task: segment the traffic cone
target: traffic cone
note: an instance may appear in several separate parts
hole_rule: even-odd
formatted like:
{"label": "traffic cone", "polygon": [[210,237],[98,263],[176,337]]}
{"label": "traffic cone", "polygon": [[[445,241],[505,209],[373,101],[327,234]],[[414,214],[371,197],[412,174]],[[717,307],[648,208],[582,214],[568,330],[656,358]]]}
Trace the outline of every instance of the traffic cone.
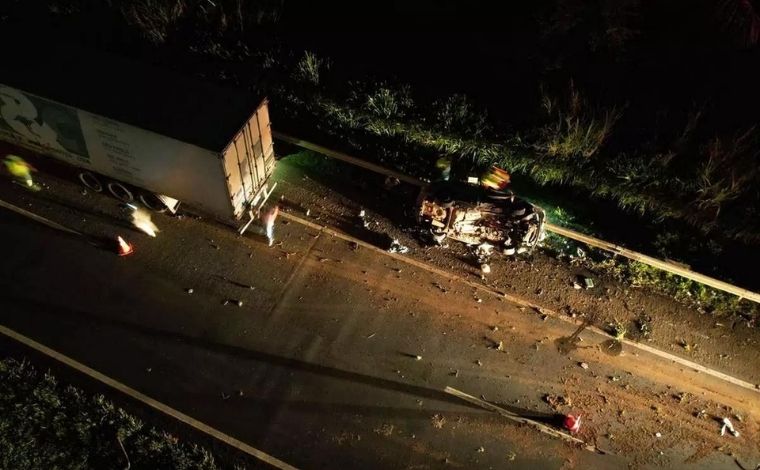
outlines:
{"label": "traffic cone", "polygon": [[565,418],[564,423],[565,428],[574,434],[578,432],[580,428],[581,422],[581,415],[572,415],[568,414]]}
{"label": "traffic cone", "polygon": [[121,236],[117,236],[118,248],[118,256],[126,256],[132,254],[134,250],[132,245],[125,241]]}

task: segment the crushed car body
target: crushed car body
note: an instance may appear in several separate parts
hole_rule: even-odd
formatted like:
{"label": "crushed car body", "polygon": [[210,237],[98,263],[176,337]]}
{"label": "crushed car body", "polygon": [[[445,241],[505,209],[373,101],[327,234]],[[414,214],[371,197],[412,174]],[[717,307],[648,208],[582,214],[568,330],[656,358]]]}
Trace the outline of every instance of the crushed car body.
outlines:
{"label": "crushed car body", "polygon": [[418,200],[418,220],[424,230],[428,230],[434,241],[439,244],[447,238],[472,246],[489,244],[505,255],[512,255],[531,251],[545,236],[545,212],[540,208],[508,192],[494,190],[477,185],[460,182],[441,181],[432,184],[423,189]]}

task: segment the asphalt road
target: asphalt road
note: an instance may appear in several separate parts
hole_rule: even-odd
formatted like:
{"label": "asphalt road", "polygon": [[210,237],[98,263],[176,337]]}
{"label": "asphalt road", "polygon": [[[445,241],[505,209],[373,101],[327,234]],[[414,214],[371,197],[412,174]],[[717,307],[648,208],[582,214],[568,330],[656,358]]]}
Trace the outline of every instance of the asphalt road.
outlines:
{"label": "asphalt road", "polygon": [[[281,244],[270,249],[255,232],[242,237],[226,227],[202,219],[155,216],[161,231],[155,240],[131,229],[114,201],[100,195],[81,195],[77,186],[51,176],[42,178],[48,187],[40,193],[29,193],[8,182],[0,182],[0,198],[86,234],[82,237],[63,233],[6,211],[0,211],[0,246],[4,247],[0,277],[0,320],[3,324],[300,468],[619,468],[626,465],[735,469],[734,456],[747,463],[757,460],[758,396],[645,354],[627,351],[621,356],[603,355],[593,334],[581,333],[581,347],[560,353],[554,342],[573,333],[572,326],[478,291],[465,284],[404,263],[364,246],[355,251],[348,241],[281,218],[276,231]],[[573,398],[561,411],[578,410],[586,416],[580,437],[612,451],[606,455],[593,454],[441,393],[447,385],[521,413],[549,421],[555,412],[544,400],[547,394]],[[719,425],[693,417],[693,409],[704,407],[713,413],[743,413],[742,440],[716,437]],[[97,242],[121,234],[135,245],[135,254],[121,258]]]}

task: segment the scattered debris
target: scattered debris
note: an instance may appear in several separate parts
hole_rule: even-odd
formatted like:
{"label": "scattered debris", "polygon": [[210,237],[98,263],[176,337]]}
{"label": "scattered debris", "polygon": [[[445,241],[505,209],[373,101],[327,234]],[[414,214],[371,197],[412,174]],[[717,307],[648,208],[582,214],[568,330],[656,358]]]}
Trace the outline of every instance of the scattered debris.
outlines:
{"label": "scattered debris", "polygon": [[655,437],[660,438],[662,437],[662,434],[660,432],[656,432],[655,435]]}
{"label": "scattered debris", "polygon": [[495,325],[490,329],[495,332],[499,330],[499,327]]}
{"label": "scattered debris", "polygon": [[548,394],[544,396],[544,399],[552,408],[556,410],[561,407],[572,407],[572,400],[569,398],[562,395],[554,395]]}
{"label": "scattered debris", "polygon": [[516,457],[516,453],[511,451],[507,453],[507,457],[508,461],[514,461]]}
{"label": "scattered debris", "polygon": [[369,339],[373,338],[376,334],[377,333],[372,333],[365,338]]}
{"label": "scattered debris", "polygon": [[149,368],[146,368],[146,372],[150,373],[152,372],[152,368],[151,367],[147,367]]}
{"label": "scattered debris", "polygon": [[374,429],[374,432],[381,435],[388,437],[390,437],[393,433],[395,426],[391,424],[383,424],[378,428]]}
{"label": "scattered debris", "polygon": [[583,284],[583,288],[584,286],[586,290],[594,287],[594,281],[590,277],[584,276],[579,276],[579,277]]}
{"label": "scattered debris", "polygon": [[223,393],[225,392],[221,392],[221,395],[222,399],[226,401],[227,400],[230,398],[230,395],[228,394]]}
{"label": "scattered debris", "polygon": [[721,436],[724,436],[727,430],[735,437],[739,437],[740,433],[736,430],[734,428],[732,423],[729,419],[725,417],[721,419],[722,425],[720,433]]}
{"label": "scattered debris", "polygon": [[419,361],[420,360],[422,359],[422,356],[418,355],[417,356],[416,354],[415,359]]}
{"label": "scattered debris", "polygon": [[573,287],[578,290],[582,289],[582,285],[575,281],[573,283]]}
{"label": "scattered debris", "polygon": [[459,373],[459,370],[457,369],[453,371],[448,374],[455,377],[458,377]]}
{"label": "scattered debris", "polygon": [[588,364],[584,362],[580,362],[578,365],[585,370],[589,368],[589,366]]}
{"label": "scattered debris", "polygon": [[503,341],[501,340],[497,342],[495,340],[491,346],[491,349],[494,349],[498,351],[504,351],[503,345]]}
{"label": "scattered debris", "polygon": [[479,359],[475,361],[475,364],[479,365],[477,366],[482,366],[482,363]]}
{"label": "scattered debris", "polygon": [[310,216],[310,209],[307,209],[305,213],[305,214],[307,217]]}
{"label": "scattered debris", "polygon": [[185,291],[188,294],[193,294],[194,290],[193,288],[186,288]]}
{"label": "scattered debris", "polygon": [[477,450],[478,453],[483,453],[485,450],[483,446],[480,446]]}
{"label": "scattered debris", "polygon": [[446,421],[444,417],[438,414],[431,416],[431,421],[434,428],[438,429],[442,429]]}
{"label": "scattered debris", "polygon": [[635,320],[635,325],[642,337],[649,337],[651,333],[651,323],[652,319],[647,315],[642,315]]}
{"label": "scattered debris", "polygon": [[397,239],[393,239],[390,246],[386,251],[390,253],[399,253],[403,254],[408,252],[409,250],[408,246],[401,245]]}

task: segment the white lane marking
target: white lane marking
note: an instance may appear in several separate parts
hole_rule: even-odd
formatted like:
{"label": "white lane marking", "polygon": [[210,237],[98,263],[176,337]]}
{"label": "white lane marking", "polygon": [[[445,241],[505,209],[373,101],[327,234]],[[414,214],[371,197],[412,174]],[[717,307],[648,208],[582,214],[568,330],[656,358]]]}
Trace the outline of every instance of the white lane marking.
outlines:
{"label": "white lane marking", "polygon": [[157,410],[245,453],[276,468],[283,470],[296,470],[296,468],[270,455],[201,422],[150,397],[75,360],[0,324],[0,333],[41,353],[64,364]]}

